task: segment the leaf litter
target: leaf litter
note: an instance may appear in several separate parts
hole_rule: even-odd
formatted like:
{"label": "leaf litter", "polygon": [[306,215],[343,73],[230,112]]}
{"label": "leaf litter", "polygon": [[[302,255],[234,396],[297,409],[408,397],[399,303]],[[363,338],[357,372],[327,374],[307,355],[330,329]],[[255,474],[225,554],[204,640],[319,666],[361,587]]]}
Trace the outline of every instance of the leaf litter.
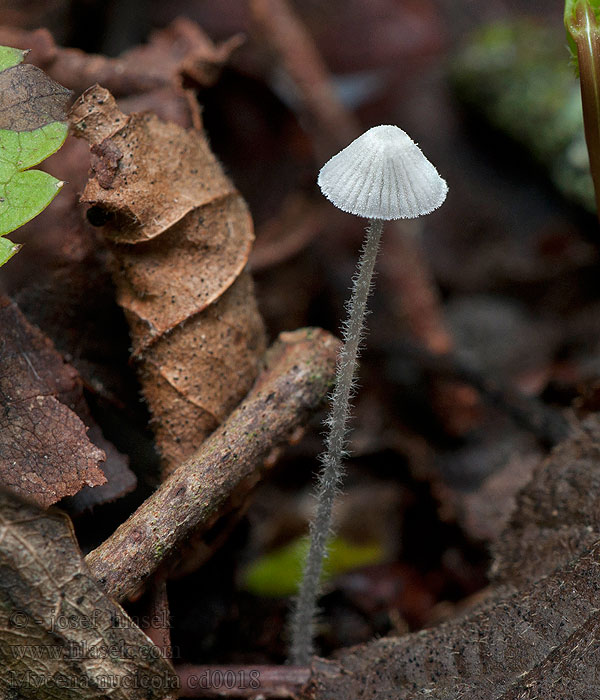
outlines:
{"label": "leaf litter", "polygon": [[85,425],[71,407],[81,399],[81,387],[76,370],[62,360],[48,339],[26,321],[16,306],[4,297],[0,297],[0,327],[3,333],[0,348],[0,402],[2,409],[0,416],[0,478],[2,485],[7,486],[45,506],[57,502],[60,498],[77,493],[84,485],[95,486],[107,482],[99,463],[105,459],[105,453],[90,442]]}
{"label": "leaf litter", "polygon": [[74,132],[88,140],[92,154],[92,175],[81,198],[107,222],[102,228],[114,258],[114,276],[118,300],[129,322],[133,349],[145,397],[152,412],[156,438],[167,473],[189,457],[249,390],[257,374],[265,348],[264,330],[252,289],[252,282],[245,269],[254,236],[252,222],[247,205],[223,172],[202,132],[162,121],[151,113],[124,115],[108,91],[97,85],[86,91],[73,107],[71,121]]}
{"label": "leaf litter", "polygon": [[510,524],[495,543],[492,579],[495,585],[485,601],[461,617],[414,634],[380,640],[338,652],[336,661],[317,661],[310,697],[319,700],[343,696],[367,698],[393,697],[402,700],[432,699],[507,700],[555,699],[592,700],[600,693],[598,639],[600,631],[597,603],[599,582],[600,540],[597,527],[597,494],[600,475],[600,422],[594,415],[575,427],[574,435],[560,444],[538,466],[528,486],[521,493]]}
{"label": "leaf litter", "polygon": [[26,320],[16,305],[0,294],[0,328],[3,332],[0,347],[0,404],[2,408],[0,450],[0,483],[46,507],[65,497],[70,497],[67,504],[71,512],[77,513],[101,503],[113,500],[133,490],[136,484],[135,476],[128,466],[128,458],[117,450],[104,436],[92,417],[83,395],[81,379],[75,368],[65,362],[46,336]]}
{"label": "leaf litter", "polygon": [[[543,599],[577,624],[568,606],[555,604],[561,597],[560,587],[552,589],[551,579],[562,580],[564,586],[575,585],[576,595],[585,598],[584,586],[585,574],[573,577],[573,567],[580,567],[580,573],[590,569],[591,558],[581,554],[583,548],[595,543],[595,520],[585,528],[582,523],[571,524],[566,515],[563,523],[550,517],[563,479],[571,476],[557,465],[576,462],[580,450],[587,455],[588,463],[582,462],[578,478],[581,488],[586,488],[585,469],[593,469],[596,459],[593,446],[596,441],[589,429],[578,435],[577,450],[572,450],[574,442],[568,442],[562,457],[557,457],[553,486],[545,482],[542,502],[548,502],[531,520],[526,517],[525,500],[520,504],[510,529],[502,536],[496,553],[497,571],[494,575],[498,588],[478,616],[474,613],[439,628],[438,637],[431,630],[412,636],[376,643],[371,647],[356,647],[356,656],[364,652],[366,661],[360,670],[357,663],[351,686],[337,685],[339,692],[347,686],[350,698],[363,693],[367,698],[381,678],[378,697],[401,697],[398,693],[407,691],[406,697],[561,697],[594,697],[594,678],[579,686],[583,669],[578,666],[578,653],[583,654],[595,638],[593,628],[584,624],[573,632],[572,640],[582,652],[575,651],[561,636],[554,656],[552,651],[553,637],[549,633],[533,639],[533,646],[540,645],[537,651],[538,667],[554,685],[551,689],[544,688],[531,670],[519,671],[521,649],[510,640],[505,654],[497,650],[502,633],[492,638],[486,616],[504,632],[506,638],[524,636],[531,627],[528,620],[520,627],[512,618],[499,616],[502,606],[512,605],[517,612],[530,604],[532,610]],[[121,160],[118,152],[99,148],[97,166],[98,181],[110,186],[120,167]],[[428,645],[432,652],[444,657],[443,668],[429,663],[430,677],[420,676],[414,671],[414,665],[422,662]],[[492,667],[487,656],[490,652],[503,660],[507,675],[513,677],[516,669],[523,683],[518,680],[511,686],[503,686],[507,679],[501,679],[500,666]],[[315,665],[318,681],[326,685],[320,673],[336,678],[335,664]],[[478,266],[476,262],[466,256],[456,268],[464,276]],[[339,657],[349,670],[352,652],[346,651]],[[185,375],[173,372],[169,381],[186,382]],[[540,496],[533,487],[524,491],[530,500]],[[592,669],[599,665],[591,654],[588,666]],[[465,650],[462,657],[452,652],[451,647],[456,644],[455,650]],[[565,662],[575,661],[573,669],[564,668]],[[331,52],[338,50],[335,42],[328,42]],[[544,585],[550,586],[548,597],[543,595]],[[487,643],[469,643],[474,637]],[[564,680],[558,682],[556,674],[564,674]],[[572,688],[564,687],[570,680],[575,684]],[[414,658],[410,654],[412,644],[416,651]],[[549,617],[545,620],[552,626],[554,619]],[[597,490],[588,484],[591,495]],[[489,673],[487,680],[481,677],[481,673]],[[585,600],[579,609],[585,613]],[[452,660],[463,662],[453,667]],[[376,663],[379,652],[382,664]],[[529,656],[522,665],[530,664]],[[541,466],[538,475],[545,471]],[[569,565],[575,557],[575,564]]]}
{"label": "leaf litter", "polygon": [[59,47],[49,31],[44,28],[29,31],[14,27],[0,27],[0,43],[32,50],[28,58],[51,77],[79,94],[95,83],[100,83],[118,97],[144,93],[180,85],[184,80],[194,86],[211,86],[218,78],[222,68],[243,40],[241,35],[236,35],[223,42],[215,44],[197,23],[181,16],[165,28],[152,33],[147,44],[137,46],[115,58],[97,54],[89,54],[79,49]]}
{"label": "leaf litter", "polygon": [[170,664],[163,658],[162,653],[116,602],[104,594],[82,560],[70,519],[57,509],[45,511],[5,490],[0,490],[0,662],[4,671],[0,675],[0,691],[3,697],[76,700],[109,696],[115,700],[158,700],[177,687],[177,679]]}

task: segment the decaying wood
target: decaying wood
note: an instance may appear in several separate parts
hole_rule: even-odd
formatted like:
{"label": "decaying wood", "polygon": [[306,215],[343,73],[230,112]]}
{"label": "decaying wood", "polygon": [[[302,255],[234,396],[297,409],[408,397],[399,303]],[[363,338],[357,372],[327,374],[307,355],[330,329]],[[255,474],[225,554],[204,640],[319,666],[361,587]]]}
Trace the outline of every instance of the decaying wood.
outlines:
{"label": "decaying wood", "polygon": [[173,656],[172,652],[171,637],[171,621],[169,601],[167,589],[167,583],[162,573],[158,573],[153,576],[150,588],[149,603],[149,609],[147,617],[148,623],[142,628],[145,633],[159,649],[163,657],[170,660]]}
{"label": "decaying wood", "polygon": [[218,666],[192,666],[182,665],[176,669],[180,680],[180,697],[216,697],[243,698],[265,697],[272,698],[298,698],[302,689],[309,682],[311,672],[308,667],[286,665],[282,666],[257,665],[249,666],[238,665]]}
{"label": "decaying wood", "polygon": [[220,427],[205,441],[198,452],[180,467],[103,544],[86,557],[87,564],[106,592],[119,600],[134,592],[177,548],[188,536],[209,528],[236,498],[236,493],[246,493],[260,478],[266,468],[265,463],[272,450],[287,440],[321,404],[333,380],[338,342],[332,335],[319,329],[303,329],[295,332],[283,333],[267,354],[267,364],[248,396]]}

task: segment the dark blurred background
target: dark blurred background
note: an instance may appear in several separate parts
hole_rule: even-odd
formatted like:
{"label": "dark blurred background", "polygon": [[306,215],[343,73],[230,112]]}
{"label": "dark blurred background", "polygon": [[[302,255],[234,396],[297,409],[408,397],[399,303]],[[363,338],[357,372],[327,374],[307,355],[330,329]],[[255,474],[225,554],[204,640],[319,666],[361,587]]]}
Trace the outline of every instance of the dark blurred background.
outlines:
{"label": "dark blurred background", "polygon": [[[250,205],[258,239],[249,263],[270,340],[283,330],[316,324],[337,332],[365,223],[335,210],[316,191],[316,175],[323,162],[348,142],[348,135],[378,124],[397,124],[412,136],[450,185],[446,204],[421,222],[387,227],[361,367],[346,487],[336,515],[338,535],[352,553],[327,584],[320,640],[322,653],[380,635],[413,629],[442,619],[485,589],[489,545],[503,532],[517,493],[540,458],[567,433],[569,420],[596,407],[599,371],[600,301],[597,222],[587,203],[586,163],[577,111],[577,82],[569,64],[560,3],[488,0],[289,0],[288,6],[318,59],[339,111],[327,122],[311,102],[305,57],[292,42],[282,51],[277,32],[246,0],[99,1],[46,0],[34,2],[0,0],[0,23],[8,28],[49,29],[57,44],[117,58],[182,16],[194,21],[216,43],[241,32],[245,38],[211,87],[194,87],[211,146]],[[289,596],[289,549],[305,531],[312,504],[312,480],[321,439],[320,415],[299,443],[289,448],[225,543],[200,570],[170,584],[175,644],[183,661],[281,662],[285,655],[285,619]],[[86,320],[81,320],[79,291],[70,300],[73,315],[63,328],[49,306],[64,308],[64,286],[92,269],[71,266],[90,257],[52,249],[61,233],[39,233],[61,205],[58,199],[41,218],[10,236],[28,245],[0,274],[0,287],[12,295],[83,374],[92,411],[110,439],[129,456],[141,488],[120,504],[106,505],[78,517],[82,546],[91,547],[107,535],[156,483],[155,456],[134,373],[127,363],[128,336],[100,255],[92,268],[104,282]],[[58,154],[47,169],[72,183],[73,197],[85,179],[76,180]],[[548,130],[559,135],[548,145],[538,143]],[[583,195],[568,187],[581,175]],[[554,127],[560,114],[574,116]],[[59,277],[63,291],[52,295]]]}

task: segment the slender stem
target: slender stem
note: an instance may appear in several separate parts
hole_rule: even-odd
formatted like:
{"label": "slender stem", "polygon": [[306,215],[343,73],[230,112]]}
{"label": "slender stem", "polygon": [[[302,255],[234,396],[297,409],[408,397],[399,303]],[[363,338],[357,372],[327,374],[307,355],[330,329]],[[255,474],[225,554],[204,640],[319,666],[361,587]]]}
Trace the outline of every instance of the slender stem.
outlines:
{"label": "slender stem", "polygon": [[342,461],[344,457],[351,397],[360,345],[363,333],[367,302],[383,227],[383,221],[371,219],[355,276],[350,300],[347,305],[348,318],[343,327],[344,344],[338,359],[335,387],[331,399],[330,413],[327,420],[328,431],[325,453],[320,457],[323,465],[317,489],[317,511],[310,528],[310,548],[305,562],[303,575],[292,619],[292,635],[291,662],[296,665],[307,665],[313,652],[313,641],[319,586],[327,542],[331,529],[333,501],[343,476]]}
{"label": "slender stem", "polygon": [[597,1],[584,0],[572,1],[566,3],[565,23],[570,36],[576,47],[579,71],[585,134],[596,198],[597,213],[600,218],[600,28],[596,17]]}

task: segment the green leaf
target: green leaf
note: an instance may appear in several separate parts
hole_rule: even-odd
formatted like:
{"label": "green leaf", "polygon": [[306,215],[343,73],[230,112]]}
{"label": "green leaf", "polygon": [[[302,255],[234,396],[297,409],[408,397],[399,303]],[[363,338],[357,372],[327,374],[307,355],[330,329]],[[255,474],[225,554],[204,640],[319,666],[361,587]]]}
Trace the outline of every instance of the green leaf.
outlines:
{"label": "green leaf", "polygon": [[28,52],[8,47],[0,47],[0,265],[4,264],[21,247],[3,237],[39,214],[55,197],[63,183],[45,172],[29,169],[44,160],[59,149],[65,141],[68,132],[66,110],[71,92],[49,78],[42,70],[34,66],[21,63]]}
{"label": "green leaf", "polygon": [[21,246],[17,244],[12,243],[9,239],[0,237],[0,261],[6,262],[9,259],[15,254],[17,253]]}
{"label": "green leaf", "polygon": [[0,46],[0,71],[3,71],[22,62],[27,52],[19,49],[8,47]]}
{"label": "green leaf", "polygon": [[[242,574],[242,584],[245,589],[257,595],[271,597],[295,595],[302,574],[303,564],[308,548],[308,539],[303,537],[294,540],[280,548],[260,557],[246,567]],[[347,571],[364,566],[381,562],[384,558],[382,546],[376,542],[361,544],[352,543],[338,536],[331,539],[322,579],[326,580]]]}

